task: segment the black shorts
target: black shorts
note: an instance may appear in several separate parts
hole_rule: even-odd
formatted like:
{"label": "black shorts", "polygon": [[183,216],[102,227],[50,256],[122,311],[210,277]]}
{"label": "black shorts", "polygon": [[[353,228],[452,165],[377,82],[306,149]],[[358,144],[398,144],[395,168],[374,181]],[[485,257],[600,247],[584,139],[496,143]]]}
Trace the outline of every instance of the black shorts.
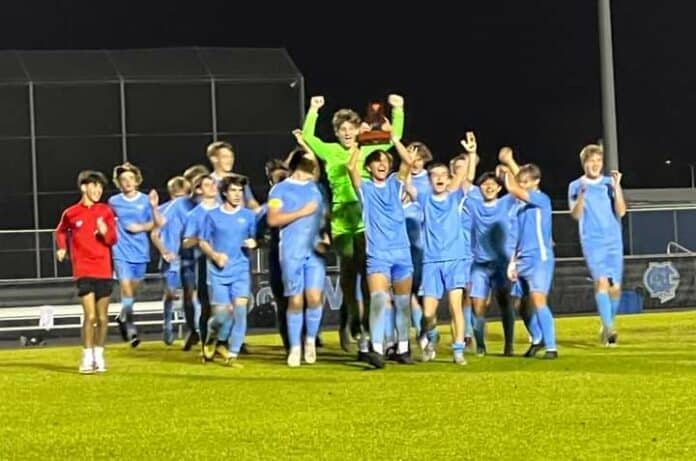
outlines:
{"label": "black shorts", "polygon": [[77,279],[76,283],[78,291],[78,296],[82,297],[90,293],[94,293],[96,299],[99,299],[110,296],[113,288],[113,279],[107,279],[86,277],[84,278]]}

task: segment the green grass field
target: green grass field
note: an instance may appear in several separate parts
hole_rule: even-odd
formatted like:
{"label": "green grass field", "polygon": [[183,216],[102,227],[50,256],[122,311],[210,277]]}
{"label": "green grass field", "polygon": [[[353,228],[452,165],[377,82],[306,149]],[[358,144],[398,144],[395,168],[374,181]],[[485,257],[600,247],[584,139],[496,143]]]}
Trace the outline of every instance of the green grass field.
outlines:
{"label": "green grass field", "polygon": [[[118,343],[107,350],[109,372],[99,376],[77,375],[78,347],[0,351],[0,459],[223,459],[336,459],[696,459],[696,311],[620,317],[620,346],[614,350],[598,346],[596,316],[557,319],[560,357],[557,361],[496,356],[502,347],[499,322],[489,323],[489,357],[469,357],[469,366],[458,367],[450,363],[449,337],[444,334],[436,362],[411,366],[389,365],[385,371],[367,371],[338,349],[336,334],[323,334],[330,346],[323,350],[316,365],[287,369],[275,335],[249,337],[253,355],[243,357],[244,369],[199,363],[196,355],[157,342],[145,343],[135,352]],[[518,355],[526,349],[523,325],[518,322]]]}

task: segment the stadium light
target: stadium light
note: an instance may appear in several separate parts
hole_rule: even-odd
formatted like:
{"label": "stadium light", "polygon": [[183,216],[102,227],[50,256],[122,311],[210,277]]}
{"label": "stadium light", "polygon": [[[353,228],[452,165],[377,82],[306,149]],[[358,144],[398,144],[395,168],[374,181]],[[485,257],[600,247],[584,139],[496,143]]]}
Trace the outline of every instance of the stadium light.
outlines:
{"label": "stadium light", "polygon": [[[696,189],[696,165],[691,163],[685,163],[684,165],[688,166],[690,170],[691,188],[692,189]],[[668,166],[672,166],[674,162],[670,159],[666,159],[664,163]]]}

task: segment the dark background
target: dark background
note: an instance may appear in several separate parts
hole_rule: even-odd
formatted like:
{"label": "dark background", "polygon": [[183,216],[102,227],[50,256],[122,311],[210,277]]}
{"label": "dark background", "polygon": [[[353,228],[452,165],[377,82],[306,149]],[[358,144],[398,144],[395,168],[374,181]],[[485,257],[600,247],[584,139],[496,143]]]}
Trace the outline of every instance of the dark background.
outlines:
{"label": "dark background", "polygon": [[[327,101],[326,113],[346,105],[362,110],[368,100],[394,91],[405,95],[407,115],[406,138],[424,140],[440,159],[458,152],[458,140],[468,128],[477,132],[485,169],[492,166],[499,145],[513,145],[522,161],[539,162],[544,172],[544,188],[556,198],[563,198],[568,182],[580,173],[577,153],[584,144],[601,138],[599,71],[596,2],[592,0],[489,0],[485,2],[462,2],[450,7],[419,2],[418,7],[388,6],[375,2],[282,5],[214,1],[204,2],[83,2],[53,1],[15,2],[4,5],[0,19],[0,49],[112,49],[180,46],[285,47],[305,77],[307,94],[325,94]],[[692,82],[696,68],[691,52],[696,34],[691,23],[696,6],[687,1],[655,1],[613,0],[613,11],[620,155],[626,187],[673,187],[689,185],[689,170],[679,163],[694,162],[690,140],[691,112],[696,96]],[[39,158],[73,179],[80,159]],[[90,148],[103,154],[105,167],[114,163],[114,145],[95,145]],[[329,139],[328,114],[322,120],[322,134]],[[188,138],[187,153],[196,146],[196,141]],[[673,167],[663,165],[666,158],[674,160]]]}

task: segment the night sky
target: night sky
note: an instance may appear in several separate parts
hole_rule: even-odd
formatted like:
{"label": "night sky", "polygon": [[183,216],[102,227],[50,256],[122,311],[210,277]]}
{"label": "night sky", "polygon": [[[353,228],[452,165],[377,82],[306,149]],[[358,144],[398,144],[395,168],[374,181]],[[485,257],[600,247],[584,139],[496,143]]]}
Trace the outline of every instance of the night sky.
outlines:
{"label": "night sky", "polygon": [[[424,140],[441,160],[458,152],[458,139],[470,128],[477,132],[484,168],[492,167],[499,146],[510,144],[523,162],[537,162],[544,172],[543,187],[557,199],[564,196],[568,182],[581,174],[577,154],[583,145],[601,138],[599,66],[596,2],[592,0],[488,0],[459,3],[458,10],[418,1],[420,8],[383,7],[377,2],[341,2],[309,7],[302,2],[280,8],[257,2],[159,2],[72,2],[63,1],[7,2],[0,16],[0,49],[142,48],[176,46],[285,47],[305,77],[307,95],[322,94],[327,98],[327,113],[346,105],[362,111],[369,100],[395,91],[406,97],[406,140]],[[693,57],[696,30],[692,25],[696,4],[688,1],[613,0],[613,9],[620,161],[626,188],[689,186],[688,162],[696,163],[692,149],[693,109],[696,103],[696,61]],[[663,164],[669,157],[672,167]]]}

